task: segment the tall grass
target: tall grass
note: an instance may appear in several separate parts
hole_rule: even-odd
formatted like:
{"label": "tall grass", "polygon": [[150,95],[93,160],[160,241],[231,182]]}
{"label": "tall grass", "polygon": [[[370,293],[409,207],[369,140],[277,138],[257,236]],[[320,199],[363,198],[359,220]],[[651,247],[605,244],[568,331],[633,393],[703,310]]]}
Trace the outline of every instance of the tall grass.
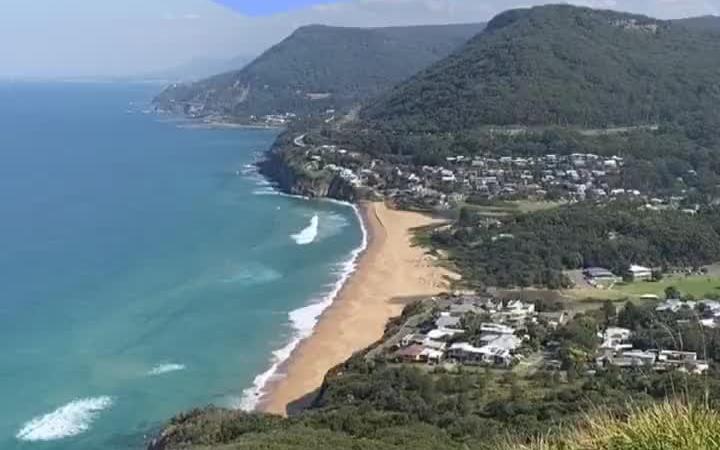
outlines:
{"label": "tall grass", "polygon": [[506,445],[502,450],[715,450],[720,449],[720,414],[703,406],[697,406],[683,402],[663,402],[648,408],[632,410],[629,415],[623,418],[605,413],[601,413],[588,417],[584,424],[564,437],[543,439],[528,445]]}

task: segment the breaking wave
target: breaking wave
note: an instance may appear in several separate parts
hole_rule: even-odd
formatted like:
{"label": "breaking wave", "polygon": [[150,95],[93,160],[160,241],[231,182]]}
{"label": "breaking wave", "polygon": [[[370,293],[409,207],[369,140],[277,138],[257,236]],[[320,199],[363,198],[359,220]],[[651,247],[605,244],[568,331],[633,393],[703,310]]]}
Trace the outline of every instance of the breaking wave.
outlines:
{"label": "breaking wave", "polygon": [[150,370],[147,374],[151,376],[156,376],[178,371],[186,370],[186,365],[170,363],[168,364],[161,364],[154,367]]}
{"label": "breaking wave", "polygon": [[15,437],[24,441],[49,441],[61,439],[78,435],[87,431],[92,423],[102,411],[109,408],[113,402],[112,398],[107,396],[79,399],[71,402],[47,414],[35,418],[24,424]]}
{"label": "breaking wave", "polygon": [[318,233],[319,225],[319,217],[316,213],[312,218],[309,225],[304,229],[298,233],[291,236],[295,242],[299,245],[307,245],[313,243],[317,237]]}

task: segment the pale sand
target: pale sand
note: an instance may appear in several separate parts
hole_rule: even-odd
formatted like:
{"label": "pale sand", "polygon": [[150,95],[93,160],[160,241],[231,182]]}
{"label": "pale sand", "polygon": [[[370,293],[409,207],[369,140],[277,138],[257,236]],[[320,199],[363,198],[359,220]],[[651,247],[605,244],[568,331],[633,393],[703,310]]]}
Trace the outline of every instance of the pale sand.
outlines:
{"label": "pale sand", "polygon": [[447,290],[447,278],[451,273],[434,265],[423,248],[411,246],[411,229],[439,222],[425,215],[388,209],[383,203],[372,203],[361,206],[369,236],[368,248],[360,258],[358,269],[347,282],[334,302],[322,315],[312,335],[301,343],[281,370],[283,376],[268,385],[269,392],[260,403],[259,410],[277,414],[286,414],[286,406],[320,387],[328,370],[348,359],[354,353],[370,345],[381,338],[388,320],[400,315],[408,297],[431,296]]}

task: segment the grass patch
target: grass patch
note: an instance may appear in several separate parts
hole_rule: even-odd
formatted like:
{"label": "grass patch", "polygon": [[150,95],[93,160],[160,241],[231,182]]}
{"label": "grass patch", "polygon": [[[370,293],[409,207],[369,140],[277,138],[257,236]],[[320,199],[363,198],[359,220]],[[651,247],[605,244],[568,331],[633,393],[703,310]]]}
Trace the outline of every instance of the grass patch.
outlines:
{"label": "grass patch", "polygon": [[712,296],[720,295],[720,278],[700,275],[692,276],[677,276],[667,277],[660,281],[656,282],[635,282],[624,284],[616,284],[611,291],[618,292],[626,296],[640,296],[648,294],[656,295],[664,299],[665,291],[668,287],[675,287],[684,295],[691,295],[697,298],[702,298],[709,295]]}
{"label": "grass patch", "polygon": [[704,407],[689,405],[678,402],[664,402],[645,409],[632,411],[627,418],[601,413],[588,417],[584,424],[562,438],[549,438],[527,445],[505,445],[502,450],[707,450],[720,448],[720,416],[717,412]]}
{"label": "grass patch", "polygon": [[496,218],[506,217],[512,215],[529,213],[556,208],[563,204],[559,202],[524,200],[511,201],[501,200],[479,201],[475,202],[470,200],[462,205],[462,206],[470,209],[475,212],[487,217]]}

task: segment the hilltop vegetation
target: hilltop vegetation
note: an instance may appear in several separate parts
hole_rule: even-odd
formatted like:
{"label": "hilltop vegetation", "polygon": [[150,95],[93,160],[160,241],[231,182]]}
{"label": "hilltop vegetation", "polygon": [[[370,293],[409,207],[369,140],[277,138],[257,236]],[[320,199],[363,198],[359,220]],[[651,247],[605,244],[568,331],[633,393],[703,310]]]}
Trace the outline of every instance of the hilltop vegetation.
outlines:
{"label": "hilltop vegetation", "polygon": [[464,282],[477,287],[491,286],[512,287],[546,286],[553,288],[569,287],[569,283],[562,271],[595,266],[607,267],[617,274],[623,274],[631,264],[642,264],[654,267],[682,266],[697,267],[720,260],[720,215],[716,209],[705,211],[693,216],[675,211],[652,211],[639,208],[637,204],[624,204],[616,202],[608,205],[578,204],[512,217],[499,226],[490,228],[478,227],[483,218],[473,216],[470,210],[464,211],[455,227],[435,233],[432,237],[432,244],[448,252],[451,260],[464,277]]}
{"label": "hilltop vegetation", "polygon": [[599,128],[664,123],[717,123],[719,115],[717,104],[720,99],[720,74],[716,62],[720,52],[720,42],[714,34],[693,32],[684,26],[635,15],[567,6],[544,6],[530,9],[509,11],[494,18],[483,32],[469,41],[462,49],[392,90],[363,111],[362,117],[373,123],[384,123],[395,129],[415,131],[456,131],[474,129],[485,125],[568,126]]}
{"label": "hilltop vegetation", "polygon": [[156,99],[156,104],[165,109],[180,110],[198,115],[219,114],[241,119],[269,114],[294,113],[300,115],[317,114],[329,109],[344,109],[380,93],[450,53],[483,28],[482,24],[400,27],[367,29],[331,27],[318,25],[301,27],[290,36],[264,53],[242,70],[226,73],[188,85],[180,85],[169,88]]}

